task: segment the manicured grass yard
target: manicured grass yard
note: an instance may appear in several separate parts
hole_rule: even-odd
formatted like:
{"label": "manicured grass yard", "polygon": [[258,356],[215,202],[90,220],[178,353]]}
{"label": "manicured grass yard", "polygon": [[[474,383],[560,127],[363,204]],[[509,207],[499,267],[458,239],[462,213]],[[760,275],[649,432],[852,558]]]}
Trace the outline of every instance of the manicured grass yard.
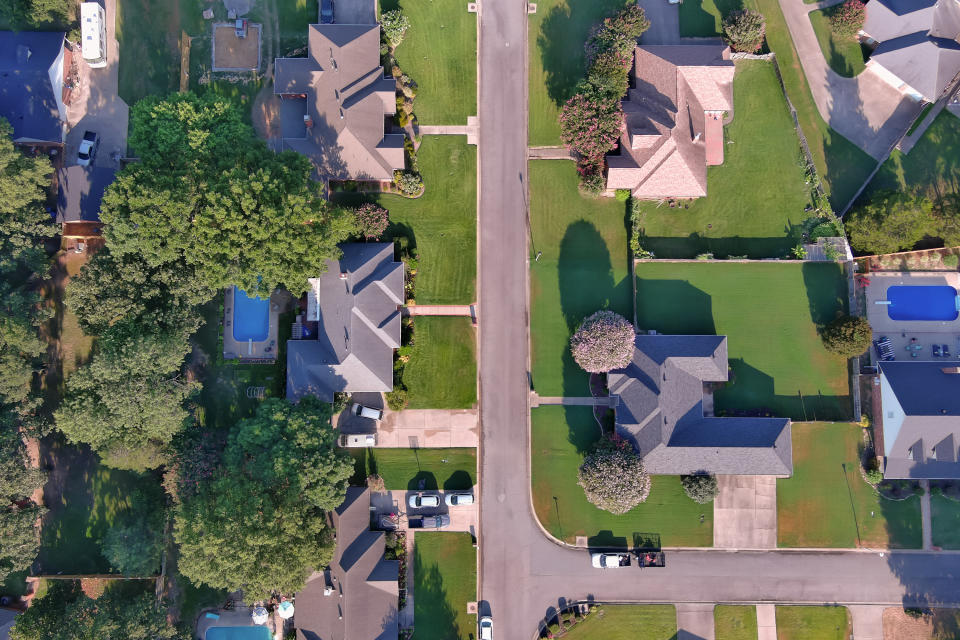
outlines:
{"label": "manicured grass yard", "polygon": [[865,191],[865,195],[883,189],[916,191],[935,201],[942,195],[960,191],[960,118],[944,110],[937,117],[908,155],[904,155],[898,150],[894,150],[878,172]]}
{"label": "manicured grass yard", "polygon": [[391,224],[385,238],[405,236],[419,254],[419,267],[416,279],[416,301],[420,304],[469,304],[475,302],[476,256],[476,147],[467,145],[464,136],[424,136],[418,155],[426,190],[422,198],[410,199],[388,194],[335,193],[333,199],[340,204],[354,207],[365,201],[376,202],[389,211]]}
{"label": "manicured grass yard", "polygon": [[716,640],[757,640],[758,636],[756,606],[737,606],[719,605],[714,608],[715,631]]}
{"label": "manicured grass yard", "polygon": [[86,447],[77,447],[67,444],[54,435],[45,439],[41,450],[43,462],[52,466],[54,470],[45,489],[44,500],[50,509],[44,519],[38,560],[41,574],[89,574],[110,572],[109,562],[100,554],[100,544],[107,531],[122,513],[131,507],[132,494],[139,491],[151,496],[162,502],[162,489],[157,478],[149,474],[141,474],[109,468],[100,464],[97,456]]}
{"label": "manicured grass yard", "polygon": [[838,606],[776,606],[777,636],[778,640],[846,640],[850,635],[850,618],[846,607]]}
{"label": "manicured grass yard", "polygon": [[858,445],[862,442],[860,425],[845,423],[795,423],[792,427],[794,477],[777,480],[778,524],[778,545],[782,547],[896,547],[919,548],[921,544],[920,500],[916,496],[900,502],[881,498],[862,478],[858,469]]}
{"label": "manicured grass yard", "polygon": [[746,8],[754,8],[751,0],[744,2],[740,0],[686,0],[678,5],[680,36],[685,37],[714,37],[722,35],[722,22],[724,17],[731,12]]}
{"label": "manicured grass yard", "polygon": [[810,20],[825,58],[832,69],[840,75],[846,77],[854,77],[864,70],[865,64],[863,53],[858,40],[854,37],[845,37],[834,34],[832,30],[829,18],[831,14],[829,10],[816,10],[809,13]]}
{"label": "manicured grass yard", "polygon": [[933,545],[948,549],[960,549],[960,503],[940,495],[931,495],[932,540]]}
{"label": "manicured grass yard", "polygon": [[476,601],[476,550],[473,546],[472,536],[468,533],[419,531],[414,536],[414,618],[417,638],[421,640],[472,640],[476,634],[476,616],[466,613],[466,603]]}
{"label": "manicured grass yard", "polygon": [[402,43],[395,51],[397,61],[403,72],[417,82],[419,88],[415,102],[415,112],[421,125],[465,125],[467,116],[476,115],[477,14],[467,12],[465,3],[458,0],[385,0],[381,5],[382,12],[400,8],[409,19],[411,24]]}
{"label": "manicured grass yard", "polygon": [[537,13],[528,16],[529,70],[529,145],[560,145],[558,118],[562,104],[571,96],[576,85],[586,72],[583,45],[592,26],[618,11],[629,3],[625,0],[545,0],[537,3]]}
{"label": "manicured grass yard", "polygon": [[403,383],[408,387],[410,409],[446,409],[471,408],[476,402],[476,375],[475,332],[468,317],[431,317],[421,316],[414,319],[414,345],[410,360],[404,367]]}
{"label": "manicured grass yard", "polygon": [[685,495],[678,476],[653,476],[651,492],[647,500],[624,515],[615,515],[599,509],[587,501],[581,488],[577,483],[577,472],[584,456],[601,434],[589,407],[564,407],[553,405],[532,409],[532,485],[535,512],[542,525],[556,538],[574,543],[576,536],[589,536],[591,545],[632,547],[641,534],[658,534],[662,546],[712,546],[713,506],[696,504]]}
{"label": "manicured grass yard", "polygon": [[600,309],[611,309],[632,320],[625,205],[610,198],[586,199],[578,193],[576,168],[572,162],[551,160],[529,162],[530,206],[533,253],[542,252],[538,260],[531,259],[530,278],[532,314],[531,319],[533,386],[541,396],[584,396],[589,394],[587,374],[574,362],[569,350],[569,338],[580,322],[587,316]]}
{"label": "manicured grass yard", "polygon": [[797,243],[794,228],[811,215],[804,211],[812,202],[801,162],[799,141],[772,63],[752,60],[738,62],[734,86],[734,119],[725,129],[726,146],[724,164],[707,169],[707,197],[692,201],[687,208],[671,208],[652,202],[644,203],[641,223],[646,237],[642,244],[661,258],[691,258],[701,252],[713,252],[719,257],[730,255],[748,255],[752,257],[780,257]]}
{"label": "manicured grass yard", "polygon": [[723,411],[768,409],[774,415],[798,419],[843,419],[851,414],[846,360],[825,350],[816,328],[833,319],[837,311],[846,309],[847,286],[839,265],[832,263],[767,262],[761,263],[690,262],[686,263],[643,262],[636,265],[638,327],[665,333],[703,335],[727,335],[731,380],[724,388],[715,392],[715,407],[719,416]]}
{"label": "manicured grass yard", "polygon": [[368,449],[351,449],[350,453],[354,458],[354,475],[351,479],[351,484],[364,485],[366,476],[375,473],[381,476],[388,490],[398,490],[417,489],[421,480],[425,481],[425,490],[466,490],[472,488],[475,482],[477,467],[476,448],[445,448],[413,449],[372,448]]}
{"label": "manicured grass yard", "polygon": [[674,605],[602,605],[594,609],[585,620],[579,623],[563,637],[569,640],[672,640],[677,637],[676,611]]}

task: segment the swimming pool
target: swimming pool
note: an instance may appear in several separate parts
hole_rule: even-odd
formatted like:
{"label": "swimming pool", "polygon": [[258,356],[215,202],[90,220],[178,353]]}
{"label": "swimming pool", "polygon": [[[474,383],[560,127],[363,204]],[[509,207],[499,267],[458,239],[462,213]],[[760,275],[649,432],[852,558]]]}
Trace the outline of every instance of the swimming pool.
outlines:
{"label": "swimming pool", "polygon": [[903,285],[897,285],[887,288],[887,308],[890,319],[901,321],[952,321],[958,318],[957,291],[954,287],[941,285],[935,286]]}
{"label": "swimming pool", "polygon": [[269,299],[263,299],[249,296],[234,285],[233,332],[234,339],[239,342],[245,342],[249,341],[258,342],[266,340],[269,334],[269,318],[270,304]]}
{"label": "swimming pool", "polygon": [[271,640],[271,635],[269,630],[264,626],[245,626],[243,627],[211,627],[206,630],[205,636],[205,640]]}

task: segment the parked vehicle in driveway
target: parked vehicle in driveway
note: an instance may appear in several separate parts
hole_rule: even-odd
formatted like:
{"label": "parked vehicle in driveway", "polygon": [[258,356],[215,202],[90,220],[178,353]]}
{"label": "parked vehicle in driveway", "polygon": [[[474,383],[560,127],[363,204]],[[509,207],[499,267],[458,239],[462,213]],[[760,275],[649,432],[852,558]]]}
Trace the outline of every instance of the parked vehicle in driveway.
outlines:
{"label": "parked vehicle in driveway", "polygon": [[78,165],[83,166],[89,166],[93,163],[100,141],[98,134],[92,131],[85,131],[78,149]]}
{"label": "parked vehicle in driveway", "polygon": [[418,509],[423,508],[431,508],[440,506],[440,497],[438,494],[418,492],[411,495],[408,499],[408,504],[410,508]]}
{"label": "parked vehicle in driveway", "polygon": [[380,421],[383,415],[383,410],[364,406],[358,403],[354,403],[351,408],[351,412],[353,415],[367,418]]}
{"label": "parked vehicle in driveway", "polygon": [[376,446],[376,434],[342,434],[339,438],[338,443],[340,447],[348,448],[363,447],[371,447]]}
{"label": "parked vehicle in driveway", "polygon": [[320,24],[330,24],[334,23],[334,0],[321,0],[320,15]]}
{"label": "parked vehicle in driveway", "polygon": [[493,624],[491,616],[485,616],[480,618],[479,623],[479,640],[492,640],[493,635],[492,634]]}
{"label": "parked vehicle in driveway", "polygon": [[438,529],[446,527],[450,525],[450,519],[449,515],[443,514],[438,515],[422,516],[408,518],[408,528],[413,529]]}
{"label": "parked vehicle in driveway", "polygon": [[82,2],[80,6],[81,20],[81,50],[84,61],[92,68],[104,68],[107,63],[107,52],[106,25],[104,8],[97,2]]}
{"label": "parked vehicle in driveway", "polygon": [[241,38],[246,38],[248,29],[248,20],[240,18],[236,20],[235,25],[235,29],[236,37]]}
{"label": "parked vehicle in driveway", "polygon": [[604,569],[626,567],[630,565],[630,553],[593,553],[591,556],[593,567]]}
{"label": "parked vehicle in driveway", "polygon": [[445,496],[445,502],[447,506],[465,506],[474,504],[474,497],[473,493],[459,492],[457,493],[447,493]]}

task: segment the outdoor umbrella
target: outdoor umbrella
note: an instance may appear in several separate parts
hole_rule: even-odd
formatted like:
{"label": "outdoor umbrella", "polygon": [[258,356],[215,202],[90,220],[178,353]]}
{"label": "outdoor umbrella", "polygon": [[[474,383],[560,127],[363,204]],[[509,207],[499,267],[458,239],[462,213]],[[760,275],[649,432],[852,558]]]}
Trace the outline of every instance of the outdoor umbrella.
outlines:
{"label": "outdoor umbrella", "polygon": [[266,624],[268,620],[269,616],[267,611],[263,606],[259,606],[253,609],[252,614],[253,622],[259,625]]}
{"label": "outdoor umbrella", "polygon": [[288,619],[294,615],[294,608],[293,604],[289,601],[284,601],[279,604],[278,609],[279,614],[281,618]]}

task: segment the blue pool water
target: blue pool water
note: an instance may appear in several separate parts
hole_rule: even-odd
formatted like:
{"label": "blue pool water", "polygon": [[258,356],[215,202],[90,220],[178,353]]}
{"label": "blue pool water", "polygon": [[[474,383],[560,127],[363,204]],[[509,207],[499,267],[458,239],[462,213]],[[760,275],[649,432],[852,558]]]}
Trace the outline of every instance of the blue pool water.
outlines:
{"label": "blue pool water", "polygon": [[244,627],[212,627],[208,628],[205,634],[205,640],[271,640],[271,635],[268,629],[263,626],[246,626]]}
{"label": "blue pool water", "polygon": [[890,303],[887,307],[889,317],[893,320],[904,321],[952,321],[958,319],[957,296],[956,288],[949,286],[922,286],[898,285],[887,288],[887,299]]}
{"label": "blue pool water", "polygon": [[255,297],[250,297],[243,291],[234,286],[233,331],[234,339],[239,342],[246,342],[251,339],[254,343],[266,340],[269,334],[269,312],[270,306],[269,299],[263,299]]}

